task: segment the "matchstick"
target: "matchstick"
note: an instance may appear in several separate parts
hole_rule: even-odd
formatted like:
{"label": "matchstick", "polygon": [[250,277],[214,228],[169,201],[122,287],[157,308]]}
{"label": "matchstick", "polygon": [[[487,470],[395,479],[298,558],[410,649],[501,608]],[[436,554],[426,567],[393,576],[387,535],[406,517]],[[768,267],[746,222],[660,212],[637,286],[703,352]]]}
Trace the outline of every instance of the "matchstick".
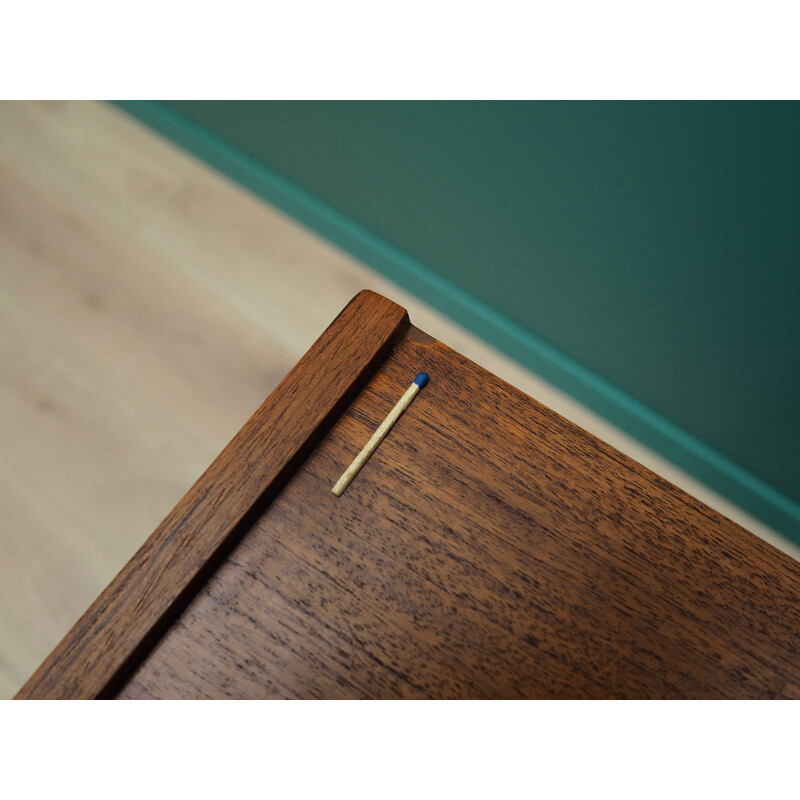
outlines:
{"label": "matchstick", "polygon": [[428,381],[429,377],[427,373],[421,372],[416,377],[414,381],[381,424],[361,451],[342,475],[331,490],[337,497],[342,494],[359,471],[418,392]]}

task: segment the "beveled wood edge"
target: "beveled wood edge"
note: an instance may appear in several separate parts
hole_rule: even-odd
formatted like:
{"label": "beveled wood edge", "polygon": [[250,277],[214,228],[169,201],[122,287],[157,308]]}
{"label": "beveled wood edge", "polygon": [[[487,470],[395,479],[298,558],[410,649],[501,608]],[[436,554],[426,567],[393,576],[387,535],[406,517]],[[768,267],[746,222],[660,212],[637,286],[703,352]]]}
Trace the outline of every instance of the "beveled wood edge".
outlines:
{"label": "beveled wood edge", "polygon": [[365,290],[356,295],[293,368],[17,693],[14,699],[86,699],[112,697],[223,560],[242,535],[293,474],[409,329],[409,318],[404,308],[373,292]]}

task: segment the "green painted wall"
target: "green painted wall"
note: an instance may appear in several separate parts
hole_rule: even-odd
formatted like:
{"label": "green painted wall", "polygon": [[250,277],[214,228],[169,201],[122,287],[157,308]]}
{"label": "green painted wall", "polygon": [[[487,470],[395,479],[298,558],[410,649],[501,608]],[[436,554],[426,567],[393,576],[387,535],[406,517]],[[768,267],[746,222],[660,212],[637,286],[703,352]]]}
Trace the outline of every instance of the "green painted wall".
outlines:
{"label": "green painted wall", "polygon": [[800,103],[308,103],[176,102],[122,105],[481,334],[799,542],[800,539]]}

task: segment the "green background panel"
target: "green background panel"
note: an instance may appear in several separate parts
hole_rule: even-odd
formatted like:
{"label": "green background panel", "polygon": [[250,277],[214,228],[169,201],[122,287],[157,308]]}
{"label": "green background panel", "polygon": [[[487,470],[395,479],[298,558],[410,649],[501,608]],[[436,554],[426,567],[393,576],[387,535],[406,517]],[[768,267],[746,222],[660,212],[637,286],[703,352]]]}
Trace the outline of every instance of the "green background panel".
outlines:
{"label": "green background panel", "polygon": [[800,103],[454,103],[202,102],[123,104],[129,110],[476,331],[783,532],[800,541],[800,319]]}

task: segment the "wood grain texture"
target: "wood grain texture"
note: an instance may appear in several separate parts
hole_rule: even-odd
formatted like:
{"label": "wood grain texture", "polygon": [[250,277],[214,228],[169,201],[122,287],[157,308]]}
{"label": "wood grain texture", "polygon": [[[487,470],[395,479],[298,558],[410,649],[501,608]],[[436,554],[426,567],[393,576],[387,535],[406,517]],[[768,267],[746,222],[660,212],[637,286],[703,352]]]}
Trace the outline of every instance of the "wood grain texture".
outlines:
{"label": "wood grain texture", "polygon": [[409,326],[405,310],[379,295],[365,291],[356,296],[267,399],[18,693],[17,698],[101,698],[114,691],[138,658],[146,652],[172,618],[193,595],[261,509],[274,496]]}
{"label": "wood grain texture", "polygon": [[360,288],[370,288],[405,307],[416,325],[798,559],[799,548],[569,397],[381,276],[108,104],[80,102],[1,103],[0,108],[0,699],[13,695],[300,357],[339,310]]}
{"label": "wood grain texture", "polygon": [[[764,698],[800,696],[800,565],[643,467],[438,342],[412,329],[118,694],[123,698]],[[340,499],[329,488],[419,369],[429,372],[431,379]]]}

